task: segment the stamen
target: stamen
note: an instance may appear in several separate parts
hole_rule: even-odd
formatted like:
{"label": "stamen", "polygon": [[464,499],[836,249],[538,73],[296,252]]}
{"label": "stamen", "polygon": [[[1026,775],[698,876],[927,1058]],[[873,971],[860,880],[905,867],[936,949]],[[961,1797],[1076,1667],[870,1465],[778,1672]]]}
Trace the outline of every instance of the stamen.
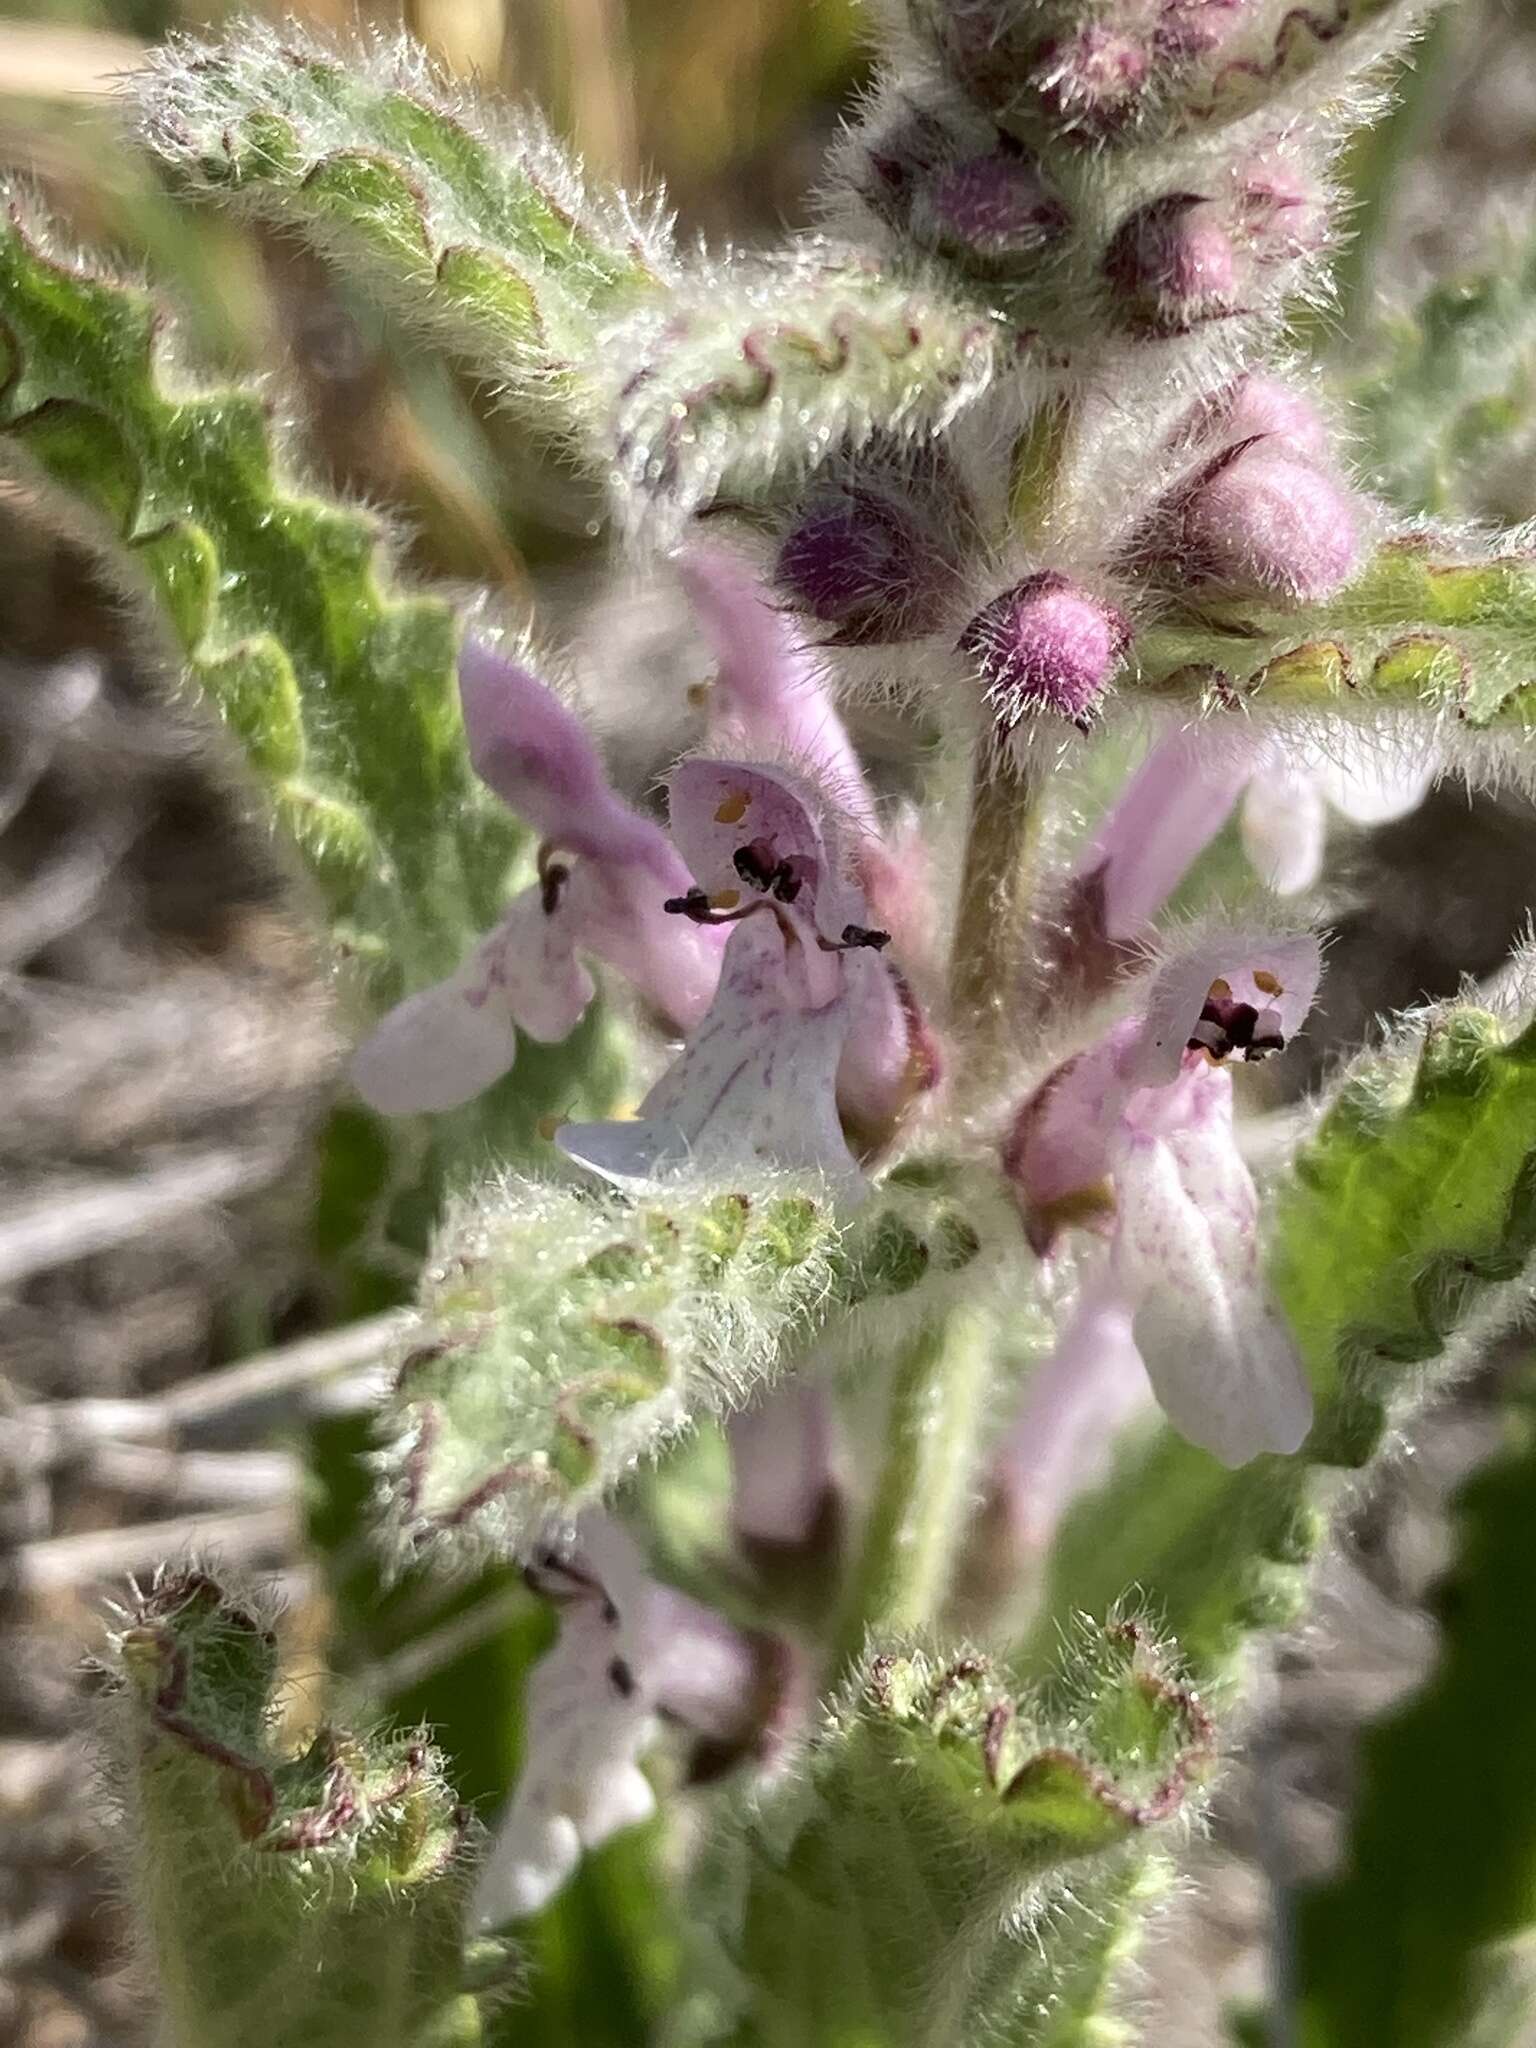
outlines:
{"label": "stamen", "polygon": [[1277,996],[1283,993],[1283,986],[1275,975],[1267,970],[1256,970],[1251,977],[1255,985],[1261,992],[1268,995]]}
{"label": "stamen", "polygon": [[541,907],[545,916],[552,916],[558,907],[571,871],[569,865],[558,857],[553,847],[544,842],[538,849],[536,868],[540,889]]}
{"label": "stamen", "polygon": [[630,1666],[621,1658],[615,1657],[608,1666],[608,1677],[615,1690],[625,1699],[632,1697],[636,1690],[636,1681]]}
{"label": "stamen", "polygon": [[1232,1000],[1229,985],[1222,981],[1214,983],[1185,1049],[1203,1053],[1216,1063],[1236,1053],[1250,1063],[1284,1050],[1286,1041],[1279,1012],[1273,1009],[1257,1010],[1253,1005]]}
{"label": "stamen", "polygon": [[831,941],[818,935],[818,945],[821,950],[834,953],[865,948],[880,951],[890,942],[891,934],[887,931],[864,927],[851,923],[844,926],[840,941]]}
{"label": "stamen", "polygon": [[[681,915],[698,925],[711,926],[731,924],[771,906],[760,900],[730,908],[717,908],[715,899],[708,897],[701,887],[694,886],[683,896],[665,900],[662,907],[665,913]],[[722,892],[733,896],[735,892]]]}

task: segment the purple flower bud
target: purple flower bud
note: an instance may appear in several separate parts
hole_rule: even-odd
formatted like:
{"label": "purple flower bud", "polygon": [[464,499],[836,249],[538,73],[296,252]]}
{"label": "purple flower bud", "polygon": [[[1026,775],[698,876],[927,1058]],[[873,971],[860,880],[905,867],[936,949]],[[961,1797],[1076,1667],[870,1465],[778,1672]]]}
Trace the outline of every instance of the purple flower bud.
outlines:
{"label": "purple flower bud", "polygon": [[832,628],[831,645],[886,645],[919,637],[937,626],[954,575],[951,566],[910,505],[877,484],[855,481],[818,491],[783,541],[775,569],[776,585],[807,615]]}
{"label": "purple flower bud", "polygon": [[1119,301],[1125,322],[1134,329],[1161,336],[1184,334],[1206,321],[1231,315],[1238,307],[1236,248],[1215,204],[1195,193],[1170,194],[1137,210],[1125,220],[1110,241],[1103,263],[1103,273]]}
{"label": "purple flower bud", "polygon": [[1158,549],[1183,580],[1218,585],[1234,594],[1275,597],[1298,602],[1318,602],[1344,585],[1355,570],[1361,551],[1361,521],[1347,486],[1322,469],[1269,438],[1236,444],[1180,493],[1167,521],[1168,541]]}
{"label": "purple flower bud", "polygon": [[1270,156],[1255,162],[1239,173],[1236,208],[1237,228],[1259,263],[1288,262],[1320,251],[1326,242],[1327,211],[1320,189],[1291,165]]}
{"label": "purple flower bud", "polygon": [[1270,437],[1292,454],[1324,464],[1331,454],[1331,431],[1324,416],[1304,393],[1271,376],[1248,372],[1196,407],[1184,420],[1174,438],[1176,445],[1232,443]]}
{"label": "purple flower bud", "polygon": [[1218,48],[1238,24],[1248,0],[1167,0],[1154,34],[1154,47],[1158,57],[1174,63],[1189,63],[1209,54]]}
{"label": "purple flower bud", "polygon": [[1009,731],[1031,710],[1049,710],[1087,731],[1094,722],[1098,701],[1130,642],[1131,628],[1126,616],[1057,571],[1042,571],[1031,576],[984,607],[967,626],[959,642],[960,650],[975,657],[1000,724]]}
{"label": "purple flower bud", "polygon": [[1049,191],[1031,160],[1020,153],[998,151],[966,159],[932,175],[919,189],[916,226],[940,247],[995,263],[1034,252],[1064,229],[1069,217],[1061,201]]}
{"label": "purple flower bud", "polygon": [[1145,37],[1093,24],[1042,48],[1037,57],[1033,73],[1041,105],[1062,125],[1098,138],[1111,133],[1133,117],[1144,98],[1151,69],[1151,51]]}

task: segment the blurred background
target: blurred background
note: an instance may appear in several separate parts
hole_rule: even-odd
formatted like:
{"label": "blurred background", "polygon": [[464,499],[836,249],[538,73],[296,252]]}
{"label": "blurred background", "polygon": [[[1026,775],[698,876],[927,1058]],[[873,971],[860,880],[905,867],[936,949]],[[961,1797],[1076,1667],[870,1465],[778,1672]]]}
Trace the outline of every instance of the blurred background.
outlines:
{"label": "blurred background", "polygon": [[[433,1713],[430,1679],[505,1691],[539,1627],[510,1586],[493,1617],[418,1616],[337,1665],[336,1612],[368,1576],[353,1556],[319,1575],[305,1537],[340,1514],[352,1455],[382,1339],[373,1321],[338,1333],[308,1229],[313,1132],[337,1090],[342,1047],[292,876],[200,707],[181,698],[151,628],[60,506],[0,477],[0,2045],[51,2048],[138,2042],[147,2026],[100,1840],[101,1799],[84,1766],[90,1648],[113,1583],[193,1544],[283,1580],[299,1721],[335,1680],[407,1714]],[[609,588],[591,493],[556,468],[449,362],[411,346],[304,252],[182,206],[121,140],[111,85],[167,33],[218,27],[223,17],[163,0],[44,0],[0,19],[0,164],[31,181],[83,240],[154,276],[210,371],[270,377],[320,482],[390,510],[417,576],[494,589],[507,609],[586,636],[615,670],[681,659],[670,637]],[[362,7],[365,28],[412,31],[456,74],[541,103],[598,174],[667,186],[686,231],[751,243],[813,220],[817,166],[865,71],[856,0],[416,0],[405,12]],[[1151,1953],[1143,2002],[1149,2041],[1215,2043],[1221,2006],[1283,1967],[1287,1896],[1330,1857],[1350,1783],[1351,1732],[1425,1668],[1433,1634],[1416,1603],[1444,1555],[1440,1502],[1493,1437],[1487,1386],[1469,1387],[1351,1524],[1309,1630],[1271,1655],[1252,1726],[1191,1888]],[[1341,312],[1305,338],[1350,370],[1365,468],[1408,509],[1518,521],[1536,514],[1530,421],[1536,342],[1510,345],[1496,439],[1451,449],[1428,482],[1393,470],[1373,424],[1399,373],[1434,391],[1424,363],[1402,364],[1393,310],[1528,255],[1536,152],[1536,5],[1456,0],[1394,120],[1351,163],[1361,238],[1340,260]],[[1388,1012],[1496,970],[1536,902],[1536,830],[1527,804],[1447,787],[1407,821],[1340,840],[1327,885],[1341,942],[1310,1073]],[[620,2012],[596,1962],[565,1956],[538,2037],[583,2043],[659,2040],[666,1984]],[[459,1756],[468,1797],[504,1786],[509,1736]],[[322,0],[292,12],[350,34],[359,10]],[[648,767],[647,743],[618,730],[619,759]]]}

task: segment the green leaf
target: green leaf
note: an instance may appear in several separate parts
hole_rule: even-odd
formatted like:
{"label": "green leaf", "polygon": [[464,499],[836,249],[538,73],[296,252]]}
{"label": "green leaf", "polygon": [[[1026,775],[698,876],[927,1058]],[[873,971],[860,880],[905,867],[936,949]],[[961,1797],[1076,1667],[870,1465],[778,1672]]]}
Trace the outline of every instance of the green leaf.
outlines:
{"label": "green leaf", "polygon": [[1367,342],[1362,359],[1335,365],[1334,377],[1361,442],[1360,460],[1374,483],[1406,514],[1442,517],[1488,516],[1488,470],[1519,445],[1536,409],[1536,248],[1507,239],[1485,271],[1452,276],[1437,285],[1409,312],[1390,318]]}
{"label": "green leaf", "polygon": [[1359,1060],[1275,1197],[1268,1273],[1302,1350],[1316,1403],[1315,1428],[1293,1458],[1262,1457],[1234,1473],[1165,1430],[1070,1516],[1054,1555],[1046,1615],[1103,1607],[1136,1583],[1202,1676],[1225,1671],[1249,1630],[1288,1624],[1298,1616],[1337,1470],[1362,1468],[1377,1453],[1389,1421],[1435,1386],[1462,1335],[1521,1273],[1536,1247],[1536,1031],[1512,1036],[1486,1012],[1456,1005],[1435,1021],[1415,1058],[1394,1047]]}
{"label": "green leaf", "polygon": [[612,1195],[503,1179],[451,1208],[428,1267],[416,1329],[408,1335],[385,1425],[392,1439],[386,1497],[392,1535],[407,1555],[426,1547],[460,1564],[486,1555],[526,1555],[550,1529],[600,1498],[702,1416],[744,1404],[838,1313],[954,1282],[981,1248],[947,1196],[879,1195],[845,1227],[820,1185],[788,1181],[753,1189],[678,1181],[634,1204]]}
{"label": "green leaf", "polygon": [[[287,1755],[274,1745],[276,1638],[252,1612],[199,1572],[165,1574],[135,1605],[111,1640],[109,1722],[124,1799],[122,1826],[132,1891],[158,1975],[162,2025],[173,2048],[319,2048],[363,2038],[387,2048],[419,2048],[424,2041],[479,2041],[479,2001],[465,1992],[461,1928],[471,1874],[466,1815],[445,1783],[439,1759],[420,1736],[361,1739],[323,1728],[301,1754]],[[477,1957],[483,1982],[505,1983],[508,1959],[490,1944]]]}
{"label": "green leaf", "polygon": [[[480,786],[469,767],[456,696],[457,623],[445,602],[391,589],[381,526],[369,515],[310,496],[286,474],[263,401],[246,389],[200,390],[173,370],[169,334],[149,295],[49,254],[42,230],[14,208],[0,230],[0,324],[17,362],[0,401],[0,438],[92,510],[143,572],[196,682],[227,723],[320,886],[353,987],[380,1006],[445,974],[498,912],[523,829]],[[319,1218],[318,1237],[333,1257],[347,1255],[360,1310],[399,1299],[406,1285],[397,1250],[420,1257],[446,1176],[528,1150],[544,1112],[602,1116],[611,1106],[622,1065],[615,1029],[597,1008],[563,1046],[523,1046],[514,1076],[468,1115],[437,1120],[428,1139],[407,1128],[371,1151],[375,1179],[365,1191],[352,1163],[322,1169],[322,1197],[344,1182],[349,1238],[333,1213]]]}
{"label": "green leaf", "polygon": [[[1063,2048],[1095,2001],[1105,1965],[1104,1921],[1146,1890],[1146,1848],[1194,1809],[1213,1754],[1210,1722],[1157,1643],[1137,1624],[1080,1629],[1040,1694],[1016,1699],[986,1658],[967,1652],[944,1658],[916,1648],[875,1654],[838,1700],[807,1754],[799,1782],[738,1816],[719,1863],[700,1875],[732,1962],[751,1997],[727,2034],[737,2048],[833,2048],[876,2041],[884,2048],[946,2048],[956,2040],[1004,2039],[1019,2048]],[[741,1900],[737,1919],[726,1918],[732,1891]]]}
{"label": "green leaf", "polygon": [[490,120],[468,105],[462,86],[436,77],[422,52],[409,44],[360,50],[346,61],[290,23],[279,32],[247,20],[227,42],[205,46],[179,38],[160,50],[138,85],[145,140],[197,189],[251,215],[298,231],[368,283],[408,325],[428,328],[502,380],[537,384],[552,408],[551,380],[590,352],[597,314],[654,287],[668,257],[665,228],[654,208],[590,190],[535,116]]}
{"label": "green leaf", "polygon": [[752,498],[776,484],[795,483],[832,447],[858,447],[875,435],[934,435],[982,396],[1003,360],[1004,333],[982,303],[944,296],[932,284],[887,274],[857,253],[809,240],[775,260],[743,261],[680,279],[662,304],[641,309],[612,330],[596,367],[598,451],[613,469],[620,515],[632,532],[664,541],[718,494]]}
{"label": "green leaf", "polygon": [[1525,551],[1451,553],[1439,536],[1412,534],[1383,543],[1352,585],[1324,604],[1287,613],[1246,604],[1231,608],[1229,624],[1218,623],[1219,605],[1187,625],[1171,619],[1145,631],[1136,641],[1137,686],[1219,707],[1236,692],[1266,713],[1334,708],[1349,714],[1410,711],[1440,725],[1450,741],[1460,729],[1506,731],[1523,738],[1536,723],[1527,688],[1536,664],[1536,564]]}
{"label": "green leaf", "polygon": [[1536,1913],[1536,1779],[1529,1765],[1536,1738],[1536,1642],[1529,1625],[1530,1568],[1536,1551],[1536,1433],[1528,1404],[1517,1416],[1517,1441],[1464,1487],[1456,1505],[1457,1556],[1433,1603],[1442,1634],[1438,1666],[1425,1687],[1364,1738],[1359,1799],[1339,1877],[1312,1890],[1300,1903],[1293,1976],[1301,2048],[1345,2048],[1366,2039],[1390,2040],[1395,2048],[1435,2048],[1469,2039],[1483,1992],[1497,1989],[1495,1945],[1529,1932]]}
{"label": "green leaf", "polygon": [[0,433],[65,489],[90,506],[146,572],[194,675],[237,734],[323,884],[334,914],[380,942],[375,956],[412,979],[447,968],[496,889],[519,836],[510,818],[490,833],[463,751],[454,690],[455,624],[446,604],[390,594],[381,576],[381,530],[370,516],[301,494],[281,473],[263,403],[244,390],[198,391],[165,378],[156,311],[147,295],[53,259],[14,208],[0,235],[0,314],[20,364],[0,410]]}

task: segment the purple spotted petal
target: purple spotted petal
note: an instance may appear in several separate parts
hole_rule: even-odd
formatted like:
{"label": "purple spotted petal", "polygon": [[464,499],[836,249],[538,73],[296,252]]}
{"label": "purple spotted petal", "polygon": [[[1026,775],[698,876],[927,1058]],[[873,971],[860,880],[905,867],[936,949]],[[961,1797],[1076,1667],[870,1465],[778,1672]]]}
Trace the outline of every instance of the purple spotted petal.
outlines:
{"label": "purple spotted petal", "polygon": [[1289,1454],[1299,1447],[1312,1423],[1312,1398],[1294,1339],[1264,1284],[1259,1261],[1257,1192],[1236,1144],[1229,1072],[1199,1065],[1185,1071],[1174,1088],[1138,1094],[1116,1140],[1112,1159],[1118,1218],[1110,1253],[1115,1285],[1133,1307],[1132,1332],[1161,1405],[1180,1434],[1234,1468],[1264,1452]]}
{"label": "purple spotted petal", "polygon": [[868,1191],[841,1131],[835,1105],[835,1078],[849,1019],[847,996],[839,981],[830,1000],[820,1000],[802,939],[769,912],[747,918],[732,930],[715,1003],[677,1060],[645,1098],[637,1120],[565,1125],[555,1141],[569,1157],[620,1184],[664,1177],[690,1169],[760,1175],[775,1170],[820,1172],[849,1201]]}

